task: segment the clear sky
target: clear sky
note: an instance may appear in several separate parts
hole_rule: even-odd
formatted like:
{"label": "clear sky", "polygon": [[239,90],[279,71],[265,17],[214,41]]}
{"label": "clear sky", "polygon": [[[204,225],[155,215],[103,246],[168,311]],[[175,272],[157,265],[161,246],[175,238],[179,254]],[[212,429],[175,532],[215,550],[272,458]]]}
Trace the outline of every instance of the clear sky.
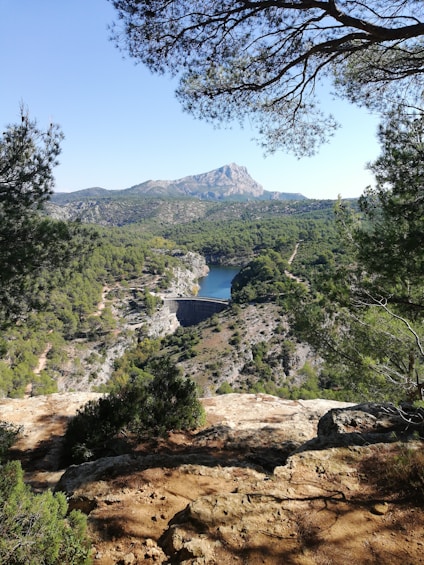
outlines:
{"label": "clear sky", "polygon": [[332,111],[342,124],[331,143],[323,146],[317,156],[300,160],[280,152],[264,158],[263,150],[252,140],[254,133],[247,128],[218,129],[184,114],[174,96],[173,84],[168,78],[154,76],[144,67],[124,58],[109,39],[108,25],[116,18],[111,4],[105,0],[0,0],[0,127],[15,122],[19,116],[19,108],[21,101],[42,128],[47,127],[51,120],[60,125],[65,135],[59,165],[55,170],[56,190],[63,192],[98,186],[108,189],[123,189],[147,180],[174,180],[189,175],[207,172],[233,162],[247,167],[249,174],[266,189],[287,192],[299,192],[310,198],[356,197],[373,181],[365,165],[379,155],[379,147],[376,138],[377,120],[366,112],[346,103],[329,101]]}

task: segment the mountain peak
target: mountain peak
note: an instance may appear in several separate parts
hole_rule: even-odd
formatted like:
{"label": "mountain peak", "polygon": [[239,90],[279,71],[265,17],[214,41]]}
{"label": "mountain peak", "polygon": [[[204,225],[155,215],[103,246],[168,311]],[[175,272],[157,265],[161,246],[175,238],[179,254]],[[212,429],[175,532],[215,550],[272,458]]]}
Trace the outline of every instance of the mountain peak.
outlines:
{"label": "mountain peak", "polygon": [[64,204],[68,202],[93,198],[114,198],[137,197],[170,198],[179,198],[186,197],[204,200],[219,201],[232,200],[242,201],[260,199],[260,200],[281,199],[300,200],[305,198],[300,194],[272,192],[266,190],[250,176],[246,167],[231,163],[208,172],[189,176],[176,180],[149,180],[122,190],[88,189],[72,193],[53,194],[52,202]]}
{"label": "mountain peak", "polygon": [[252,178],[249,174],[246,167],[232,163],[208,172],[187,177],[174,182],[180,187],[184,187],[193,196],[199,196],[205,198],[217,199],[230,198],[236,196],[252,197],[255,198],[260,197],[264,191],[263,187]]}

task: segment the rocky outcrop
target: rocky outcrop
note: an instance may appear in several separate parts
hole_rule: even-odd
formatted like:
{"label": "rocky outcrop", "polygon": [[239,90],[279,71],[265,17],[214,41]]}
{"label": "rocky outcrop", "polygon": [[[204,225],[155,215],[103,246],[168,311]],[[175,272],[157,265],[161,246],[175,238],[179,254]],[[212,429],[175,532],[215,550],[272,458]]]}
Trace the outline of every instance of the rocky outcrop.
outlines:
{"label": "rocky outcrop", "polygon": [[187,194],[209,199],[222,199],[236,196],[259,197],[263,195],[264,191],[263,187],[253,179],[249,174],[246,167],[232,163],[206,173],[200,174],[184,178],[174,182],[176,189],[183,191]]}
{"label": "rocky outcrop", "polygon": [[187,253],[178,255],[181,262],[181,266],[172,268],[173,278],[168,288],[162,294],[163,297],[176,297],[193,296],[197,295],[199,289],[198,280],[203,277],[207,276],[209,269],[203,256],[194,252],[189,252]]}
{"label": "rocky outcrop", "polygon": [[[392,439],[399,430],[399,417],[390,413],[391,405],[337,403],[325,400],[291,401],[264,395],[231,395],[202,399],[207,415],[207,426],[193,434],[171,433],[168,439],[139,446],[131,453],[102,459],[67,469],[55,487],[67,493],[70,505],[87,513],[95,560],[98,565],[153,563],[184,563],[193,565],[276,564],[307,565],[357,563],[396,565],[401,562],[416,564],[422,560],[424,517],[419,506],[383,489],[385,468],[405,447]],[[21,422],[30,421],[31,431],[47,429],[52,433],[51,422],[56,435],[70,412],[66,394],[40,400],[4,401],[2,420],[20,414]],[[365,437],[368,433],[379,434],[380,443],[354,442],[352,434]],[[40,488],[40,470],[27,468],[28,479],[35,476]],[[422,449],[422,442],[416,439],[408,442],[408,449]],[[75,410],[79,400],[75,395],[72,401]],[[388,432],[393,437],[386,443]],[[6,409],[9,401],[13,409]]]}
{"label": "rocky outcrop", "polygon": [[[190,503],[170,521],[159,542],[173,563],[276,563],[314,564],[323,562],[344,564],[349,559],[356,563],[398,563],[402,555],[407,556],[411,563],[418,563],[421,543],[419,539],[424,520],[414,521],[416,509],[412,506],[407,510],[381,498],[382,477],[378,475],[376,461],[395,456],[397,448],[392,444],[394,433],[405,432],[405,421],[390,413],[391,406],[366,404],[357,406],[333,408],[320,419],[318,426],[321,451],[308,451],[302,447],[288,458],[286,464],[275,468],[270,481],[253,481],[227,494],[204,496]],[[406,521],[402,527],[408,536],[398,536],[393,532],[392,525],[412,518],[411,529]],[[409,449],[422,449],[422,442],[411,442]],[[375,492],[369,481],[379,488],[379,499],[374,501]],[[322,447],[337,443],[341,445],[355,444],[355,447]],[[370,446],[366,440],[371,433],[375,444]],[[355,441],[363,434],[362,443]],[[354,526],[355,536],[350,535]],[[375,437],[379,434],[381,444]]]}
{"label": "rocky outcrop", "polygon": [[423,430],[424,416],[424,410],[408,407],[398,408],[390,403],[385,404],[373,403],[364,403],[355,406],[340,408],[334,408],[328,411],[319,421],[317,429],[317,437],[306,443],[301,448],[302,450],[321,449],[325,448],[357,445],[359,446],[377,443],[385,443],[394,442],[410,436],[418,429]]}
{"label": "rocky outcrop", "polygon": [[400,423],[399,414],[392,404],[363,403],[363,404],[341,409],[339,408],[333,408],[320,419],[317,430],[318,437],[323,439],[336,438],[342,435],[358,434],[366,438],[370,435],[381,434],[385,434],[385,436],[377,435],[380,439],[387,439],[387,435],[406,427]]}

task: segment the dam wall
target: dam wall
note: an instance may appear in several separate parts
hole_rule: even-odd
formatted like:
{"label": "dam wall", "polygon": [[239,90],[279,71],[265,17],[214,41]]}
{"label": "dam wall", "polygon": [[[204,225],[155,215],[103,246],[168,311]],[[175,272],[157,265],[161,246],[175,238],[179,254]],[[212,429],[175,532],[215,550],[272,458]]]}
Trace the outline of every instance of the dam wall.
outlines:
{"label": "dam wall", "polygon": [[166,298],[164,301],[164,306],[168,308],[171,313],[175,313],[180,325],[184,327],[195,325],[209,318],[214,314],[220,312],[228,307],[229,301],[209,298]]}

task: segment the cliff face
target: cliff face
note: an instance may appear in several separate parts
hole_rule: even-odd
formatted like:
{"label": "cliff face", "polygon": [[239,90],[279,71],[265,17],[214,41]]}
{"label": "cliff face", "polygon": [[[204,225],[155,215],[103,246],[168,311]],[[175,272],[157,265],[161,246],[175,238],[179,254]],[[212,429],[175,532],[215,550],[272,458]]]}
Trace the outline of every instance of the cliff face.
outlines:
{"label": "cliff face", "polygon": [[209,270],[204,257],[197,253],[193,252],[188,252],[181,256],[181,267],[173,267],[173,279],[168,288],[160,294],[164,297],[184,297],[197,295],[199,289],[198,280],[208,274]]}
{"label": "cliff face", "polygon": [[[95,314],[99,315],[106,305],[110,307],[115,323],[114,329],[107,334],[87,337],[81,336],[74,340],[68,340],[64,346],[63,360],[58,378],[58,392],[75,391],[87,391],[107,382],[114,369],[114,362],[137,342],[139,328],[144,327],[146,335],[150,337],[157,337],[173,333],[179,326],[178,319],[165,308],[158,309],[151,316],[146,312],[142,296],[145,289],[156,294],[157,276],[150,274],[145,274],[131,281],[131,287],[117,283],[110,287],[104,286],[101,301]],[[206,275],[208,271],[205,259],[196,252],[178,253],[178,264],[173,267],[172,278],[167,288],[163,292],[162,296],[195,296],[198,291],[198,279]]]}
{"label": "cliff face", "polygon": [[189,194],[199,194],[199,192],[208,198],[216,199],[227,198],[235,196],[245,196],[257,198],[263,195],[264,191],[263,187],[253,179],[249,174],[246,167],[239,166],[234,163],[231,163],[210,172],[191,176],[176,182],[177,186],[185,187]]}
{"label": "cliff face", "polygon": [[[2,419],[25,424],[24,435],[15,447],[27,470],[27,476],[38,489],[56,485],[68,495],[70,505],[87,513],[96,563],[100,565],[151,563],[174,563],[222,565],[250,563],[311,565],[357,563],[395,565],[402,563],[419,564],[422,558],[424,516],[419,506],[384,489],[384,468],[403,449],[390,432],[395,424],[379,406],[354,406],[321,400],[289,401],[265,395],[227,395],[203,400],[207,416],[207,426],[193,434],[172,433],[167,440],[139,446],[135,451],[72,467],[64,472],[56,468],[59,439],[66,419],[87,396],[74,394],[0,401]],[[410,449],[422,448],[421,441],[408,443]]]}

